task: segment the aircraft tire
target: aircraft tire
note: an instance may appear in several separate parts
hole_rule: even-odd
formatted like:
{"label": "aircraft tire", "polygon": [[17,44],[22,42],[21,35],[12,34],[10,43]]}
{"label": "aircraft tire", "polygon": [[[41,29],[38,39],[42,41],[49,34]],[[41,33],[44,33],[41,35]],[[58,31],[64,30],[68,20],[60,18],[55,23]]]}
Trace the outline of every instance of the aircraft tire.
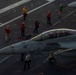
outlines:
{"label": "aircraft tire", "polygon": [[55,61],[55,58],[49,58],[49,60],[51,63],[55,63],[56,59]]}

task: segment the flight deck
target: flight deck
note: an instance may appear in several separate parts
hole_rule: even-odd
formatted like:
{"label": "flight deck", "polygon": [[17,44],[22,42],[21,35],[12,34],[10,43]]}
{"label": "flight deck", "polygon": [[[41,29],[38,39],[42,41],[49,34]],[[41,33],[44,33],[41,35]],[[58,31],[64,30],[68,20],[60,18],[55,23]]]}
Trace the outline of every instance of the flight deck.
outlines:
{"label": "flight deck", "polygon": [[[52,0],[29,0],[29,1],[23,4],[18,6],[18,7],[13,8],[0,14],[0,48],[2,48],[9,45],[25,40],[25,38],[21,38],[20,35],[20,31],[19,27],[20,25],[23,21],[22,14],[22,10],[23,6],[27,6],[28,11],[28,15],[25,22],[26,26],[25,34],[27,35],[28,34],[32,34],[32,38],[34,36],[36,36],[36,34],[33,34],[34,26],[34,22],[36,18],[38,18],[40,22],[39,32],[38,34],[42,32],[50,29],[61,28],[65,28],[76,29],[76,8],[65,7],[63,10],[62,15],[62,17],[60,18],[58,18],[58,7],[60,3],[64,3],[62,4],[66,5],[76,0],[57,0],[50,2],[48,2]],[[64,53],[62,54],[55,55],[56,61],[56,63],[52,64],[48,59],[46,62],[46,60],[48,57],[50,53],[50,51],[43,51],[39,52],[36,52],[31,54],[31,58],[32,60],[30,64],[31,65],[29,71],[27,68],[24,72],[23,66],[24,68],[24,62],[20,60],[20,54],[13,54],[7,55],[9,54],[4,55],[0,55],[0,75],[26,75],[24,74],[29,75],[39,75],[41,71],[42,73],[43,71],[44,75],[76,75],[76,57],[72,56],[73,57],[67,56],[66,55],[68,55],[68,52],[65,54]],[[6,25],[10,25],[11,31],[11,40],[9,42],[5,42],[5,34],[4,30],[6,26]],[[2,0],[0,0],[1,3],[2,1],[2,5],[3,5],[2,7],[0,3],[0,10],[1,9],[2,9],[9,5],[13,4],[19,1],[20,0],[13,0],[11,3],[10,0],[7,0],[7,2]],[[46,16],[49,9],[50,10],[51,10],[52,17],[51,22],[52,22],[52,26],[48,25],[47,24]]]}

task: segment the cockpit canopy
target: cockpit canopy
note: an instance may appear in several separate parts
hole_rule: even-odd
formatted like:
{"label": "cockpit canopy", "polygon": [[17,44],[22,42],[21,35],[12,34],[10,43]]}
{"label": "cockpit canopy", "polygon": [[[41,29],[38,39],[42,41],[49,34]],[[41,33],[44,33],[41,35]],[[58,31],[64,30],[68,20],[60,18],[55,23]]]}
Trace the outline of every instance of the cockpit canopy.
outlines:
{"label": "cockpit canopy", "polygon": [[36,41],[41,41],[51,39],[61,37],[68,36],[76,34],[76,30],[70,29],[51,29],[53,30],[49,30],[42,33],[38,35],[31,39],[31,40]]}

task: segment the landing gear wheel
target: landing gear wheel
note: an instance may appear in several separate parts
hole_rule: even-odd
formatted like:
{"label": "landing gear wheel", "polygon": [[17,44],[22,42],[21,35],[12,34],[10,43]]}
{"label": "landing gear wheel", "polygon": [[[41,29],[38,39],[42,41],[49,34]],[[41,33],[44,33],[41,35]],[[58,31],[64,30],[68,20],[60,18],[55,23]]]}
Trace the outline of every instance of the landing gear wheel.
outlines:
{"label": "landing gear wheel", "polygon": [[56,59],[55,61],[55,58],[49,58],[49,60],[51,63],[55,63]]}

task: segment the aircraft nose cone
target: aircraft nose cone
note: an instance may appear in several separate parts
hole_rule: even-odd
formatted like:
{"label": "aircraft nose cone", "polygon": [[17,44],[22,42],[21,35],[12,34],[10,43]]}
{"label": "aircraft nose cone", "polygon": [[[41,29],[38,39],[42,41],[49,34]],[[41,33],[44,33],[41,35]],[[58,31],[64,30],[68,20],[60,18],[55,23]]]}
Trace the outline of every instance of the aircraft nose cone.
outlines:
{"label": "aircraft nose cone", "polygon": [[67,5],[70,7],[74,6],[73,5],[72,3]]}
{"label": "aircraft nose cone", "polygon": [[10,46],[6,46],[8,47],[5,47],[1,49],[0,50],[0,54],[12,54],[13,53],[14,54],[15,53],[12,47]]}

